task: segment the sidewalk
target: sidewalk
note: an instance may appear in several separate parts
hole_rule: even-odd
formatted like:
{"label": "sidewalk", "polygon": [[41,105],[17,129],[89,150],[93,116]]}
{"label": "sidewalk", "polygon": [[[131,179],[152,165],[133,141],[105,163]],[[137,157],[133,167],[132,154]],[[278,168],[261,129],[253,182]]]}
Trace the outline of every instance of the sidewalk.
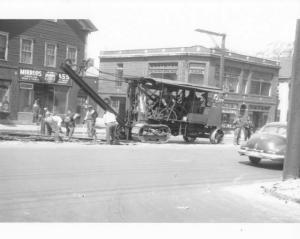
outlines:
{"label": "sidewalk", "polygon": [[264,192],[287,202],[290,201],[297,203],[300,203],[300,179],[289,179],[289,180],[277,182],[275,183],[266,184],[260,187],[264,190]]}
{"label": "sidewalk", "polygon": [[[32,124],[30,125],[10,124],[0,124],[0,134],[7,134],[11,133],[16,134],[22,134],[37,135],[41,135],[40,132],[40,125],[36,125]],[[87,135],[87,130],[85,125],[77,125],[73,136],[79,138],[88,138]],[[100,138],[105,138],[105,128],[98,128],[96,129],[97,133],[97,137]],[[65,134],[65,129],[66,128],[62,127],[62,130]]]}

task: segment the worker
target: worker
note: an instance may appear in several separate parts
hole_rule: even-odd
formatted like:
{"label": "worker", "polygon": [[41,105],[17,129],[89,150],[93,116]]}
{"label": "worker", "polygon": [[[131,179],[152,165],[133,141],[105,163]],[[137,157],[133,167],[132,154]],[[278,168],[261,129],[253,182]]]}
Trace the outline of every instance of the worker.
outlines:
{"label": "worker", "polygon": [[245,141],[249,139],[251,137],[254,126],[252,121],[251,120],[249,116],[248,116],[246,121],[243,126],[244,130],[244,137]]}
{"label": "worker", "polygon": [[54,138],[55,142],[59,142],[62,141],[62,137],[60,136],[61,128],[62,118],[60,116],[51,114],[50,112],[46,112],[45,119],[45,124],[46,124],[48,129],[49,129],[51,133],[54,133]]}
{"label": "worker", "polygon": [[[106,128],[106,140],[107,144],[118,144],[116,137],[116,129],[118,125],[115,114],[114,114],[108,110],[106,110],[103,116],[103,120],[105,124]],[[111,104],[110,99],[106,98],[105,101],[110,107]]]}
{"label": "worker", "polygon": [[243,126],[243,124],[241,116],[239,116],[241,115],[237,116],[233,122],[234,130],[234,143],[235,145],[239,145],[240,141],[241,133]]}
{"label": "worker", "polygon": [[98,114],[97,112],[92,105],[88,105],[88,109],[86,113],[86,115],[84,121],[86,122],[87,126],[87,131],[88,137],[90,137],[96,140],[96,132],[95,125],[97,116],[98,118]]}
{"label": "worker", "polygon": [[73,114],[71,110],[68,110],[66,115],[63,121],[64,121],[66,130],[66,136],[68,137],[69,141],[73,135],[75,128],[76,124],[75,121],[79,116],[79,114],[75,113],[74,112]]}

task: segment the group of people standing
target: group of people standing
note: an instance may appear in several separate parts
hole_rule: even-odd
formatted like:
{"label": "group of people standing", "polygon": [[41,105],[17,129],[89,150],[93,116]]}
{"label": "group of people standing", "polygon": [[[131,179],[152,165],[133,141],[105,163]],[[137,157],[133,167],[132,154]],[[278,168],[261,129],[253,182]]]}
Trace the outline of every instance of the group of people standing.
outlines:
{"label": "group of people standing", "polygon": [[243,131],[244,135],[244,139],[245,141],[249,139],[251,136],[253,132],[254,128],[253,122],[251,120],[249,116],[248,116],[246,120],[242,120],[244,119],[240,116],[239,116],[234,120],[233,124],[234,128],[234,144],[239,145],[242,131]]}
{"label": "group of people standing", "polygon": [[[55,141],[63,141],[61,136],[62,132],[62,126],[63,124],[66,130],[65,134],[70,141],[74,133],[76,125],[76,121],[80,116],[80,115],[69,110],[65,116],[61,116],[51,112],[46,107],[42,109],[39,104],[38,100],[35,100],[32,108],[33,116],[33,123],[40,124],[41,128],[41,135],[54,135]],[[107,110],[104,114],[103,119],[106,126],[106,140],[108,144],[116,144],[116,129],[118,124],[115,115],[111,112]],[[96,119],[99,115],[92,105],[87,105],[87,108],[85,116],[83,120],[87,127],[87,135],[95,140],[97,139],[96,132]],[[106,103],[110,106],[110,100],[106,98]]]}

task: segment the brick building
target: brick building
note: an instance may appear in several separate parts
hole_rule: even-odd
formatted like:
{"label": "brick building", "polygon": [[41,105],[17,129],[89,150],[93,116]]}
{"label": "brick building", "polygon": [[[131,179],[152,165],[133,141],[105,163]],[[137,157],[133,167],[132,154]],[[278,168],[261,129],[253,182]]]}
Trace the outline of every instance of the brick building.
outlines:
{"label": "brick building", "polygon": [[[85,57],[86,42],[88,34],[97,30],[90,20],[69,20],[57,19],[41,20],[37,19],[35,20],[0,20],[0,119],[17,120],[21,122],[30,122],[32,119],[32,107],[34,100],[38,100],[41,107],[48,107],[51,111],[61,114],[65,113],[67,109],[78,110],[80,104],[86,96],[80,91],[78,86],[72,83],[68,76],[62,72],[59,67],[62,61],[68,58],[72,60],[74,64],[80,63]],[[92,79],[90,84],[95,84]]]}
{"label": "brick building", "polygon": [[[194,83],[201,85],[208,85],[221,87],[219,80],[220,56],[220,51],[216,49],[210,49],[200,46],[188,47],[149,49],[128,50],[114,51],[104,51],[100,53],[100,70],[109,74],[100,74],[99,94],[105,97],[111,97],[114,107],[122,113],[124,110],[126,99],[126,83],[120,80],[120,77],[133,76],[146,76],[155,77]],[[256,127],[260,127],[268,121],[274,121],[276,112],[276,100],[279,66],[279,62],[244,55],[231,52],[226,52],[225,57],[225,66],[223,87],[226,93],[223,109],[223,127],[228,128],[232,128],[232,123],[237,114],[241,113],[251,117]]]}

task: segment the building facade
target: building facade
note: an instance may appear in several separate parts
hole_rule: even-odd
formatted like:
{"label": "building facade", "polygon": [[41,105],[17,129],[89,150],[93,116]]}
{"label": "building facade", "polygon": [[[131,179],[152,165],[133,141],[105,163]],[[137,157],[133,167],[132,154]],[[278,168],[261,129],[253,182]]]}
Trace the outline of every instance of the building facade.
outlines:
{"label": "building facade", "polygon": [[257,129],[267,122],[275,120],[279,63],[275,61],[229,52],[225,52],[225,64],[223,86],[221,84],[219,78],[221,52],[216,49],[210,49],[199,46],[192,47],[148,49],[113,51],[104,51],[100,53],[100,69],[103,73],[100,75],[99,94],[105,97],[110,97],[116,110],[123,112],[126,102],[126,90],[127,86],[122,77],[139,76],[145,76],[161,78],[193,83],[201,85],[206,85],[223,87],[225,93],[225,97],[222,116],[224,128],[233,128],[232,124],[235,117],[240,114],[245,117],[250,116],[254,123]]}
{"label": "building facade", "polygon": [[47,107],[50,110],[58,114],[64,114],[67,109],[76,110],[82,97],[78,86],[72,83],[71,79],[60,70],[60,64],[67,58],[71,59],[74,65],[79,64],[85,57],[85,53],[87,37],[89,33],[97,30],[93,24],[88,20],[67,20],[59,19],[37,20],[0,20],[0,119],[17,120],[21,122],[30,122],[32,119],[32,106],[35,100],[37,100],[41,108]]}

